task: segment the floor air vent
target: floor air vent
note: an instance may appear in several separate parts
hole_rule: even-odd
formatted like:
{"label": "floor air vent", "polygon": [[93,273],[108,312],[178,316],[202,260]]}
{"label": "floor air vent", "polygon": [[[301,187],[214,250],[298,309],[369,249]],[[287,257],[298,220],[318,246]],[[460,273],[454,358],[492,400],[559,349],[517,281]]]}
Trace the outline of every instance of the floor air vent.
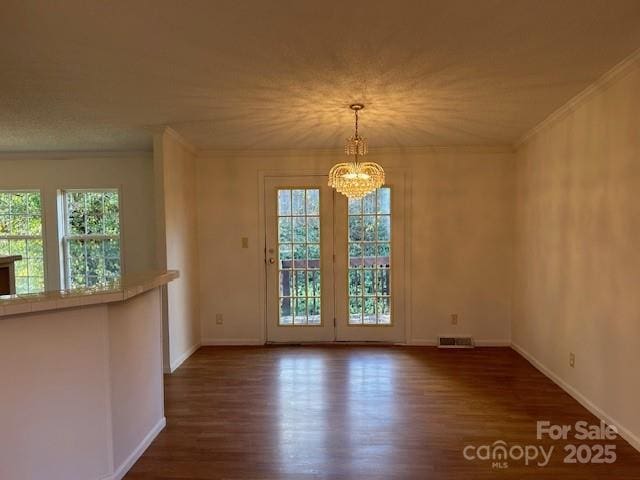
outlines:
{"label": "floor air vent", "polygon": [[472,337],[444,337],[440,336],[442,337],[438,337],[438,348],[474,348],[474,345]]}

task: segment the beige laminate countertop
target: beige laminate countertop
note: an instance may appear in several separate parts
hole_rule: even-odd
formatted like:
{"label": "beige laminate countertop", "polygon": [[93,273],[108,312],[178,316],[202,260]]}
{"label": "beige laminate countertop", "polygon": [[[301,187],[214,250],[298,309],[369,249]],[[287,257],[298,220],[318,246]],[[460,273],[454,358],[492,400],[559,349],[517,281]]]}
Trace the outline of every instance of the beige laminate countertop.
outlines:
{"label": "beige laminate countertop", "polygon": [[175,270],[125,275],[118,281],[108,285],[90,288],[44,292],[35,294],[0,295],[0,317],[36,312],[123,301],[162,285],[166,284],[179,277],[179,272]]}

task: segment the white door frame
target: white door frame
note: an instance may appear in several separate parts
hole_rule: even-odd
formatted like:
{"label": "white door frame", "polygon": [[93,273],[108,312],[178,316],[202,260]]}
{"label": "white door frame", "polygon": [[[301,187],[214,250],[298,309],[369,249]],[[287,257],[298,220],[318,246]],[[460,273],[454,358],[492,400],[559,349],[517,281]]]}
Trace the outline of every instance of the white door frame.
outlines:
{"label": "white door frame", "polygon": [[[267,321],[266,301],[267,297],[266,252],[265,195],[265,177],[276,177],[326,176],[329,169],[258,169],[258,230],[259,240],[256,247],[259,257],[264,263],[264,268],[257,268],[258,274],[257,282],[259,286],[258,305],[258,311],[261,318],[260,326],[260,340],[263,345],[267,340],[266,328]],[[412,337],[412,311],[411,304],[412,292],[411,229],[412,207],[412,190],[411,171],[407,168],[387,168],[386,171],[389,176],[401,176],[404,180],[404,274],[404,291],[395,293],[395,302],[404,302],[404,341],[398,341],[395,343],[406,344]]]}
{"label": "white door frame", "polygon": [[[302,342],[306,343],[331,342],[335,340],[335,304],[333,283],[334,279],[333,228],[333,191],[327,184],[327,177],[314,175],[300,176],[265,177],[265,205],[264,209],[265,227],[266,317],[267,342]],[[278,200],[276,194],[281,189],[289,190],[310,189],[319,190],[319,206],[317,215],[320,221],[320,233],[319,244],[321,253],[319,266],[321,289],[320,301],[321,305],[320,314],[321,323],[316,324],[296,325],[280,324],[279,289],[280,278],[279,253]],[[290,271],[283,268],[282,273]],[[309,273],[318,271],[313,269]],[[307,279],[307,272],[303,276]]]}
{"label": "white door frame", "polygon": [[369,342],[406,343],[406,317],[405,312],[408,306],[404,298],[407,280],[404,275],[406,266],[406,243],[405,218],[406,214],[405,203],[405,175],[394,172],[386,172],[387,178],[384,187],[390,188],[391,192],[391,325],[353,325],[349,323],[348,291],[349,287],[348,276],[348,252],[347,199],[339,193],[335,205],[334,217],[337,223],[334,228],[336,260],[335,270],[336,326],[336,340],[342,342]]}

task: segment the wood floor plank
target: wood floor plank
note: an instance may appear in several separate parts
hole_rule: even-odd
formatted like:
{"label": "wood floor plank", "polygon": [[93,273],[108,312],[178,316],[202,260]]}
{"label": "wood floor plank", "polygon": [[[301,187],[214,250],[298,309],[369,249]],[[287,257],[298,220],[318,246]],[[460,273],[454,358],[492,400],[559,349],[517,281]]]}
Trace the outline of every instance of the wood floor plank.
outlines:
{"label": "wood floor plank", "polygon": [[[640,479],[640,454],[623,440],[578,442],[570,437],[568,442],[536,439],[536,420],[549,420],[552,424],[573,425],[580,419],[596,425],[597,419],[510,348],[485,348],[453,351],[424,347],[356,346],[270,346],[266,347],[203,347],[172,375],[165,377],[167,426],[125,478],[129,480],[226,479],[230,480],[445,479]],[[467,461],[463,455],[464,446],[490,444],[501,439],[509,445],[541,445],[555,449],[548,466],[540,467],[510,460],[508,468],[494,469],[490,461]],[[614,464],[563,464],[566,443],[615,444],[617,460]]]}

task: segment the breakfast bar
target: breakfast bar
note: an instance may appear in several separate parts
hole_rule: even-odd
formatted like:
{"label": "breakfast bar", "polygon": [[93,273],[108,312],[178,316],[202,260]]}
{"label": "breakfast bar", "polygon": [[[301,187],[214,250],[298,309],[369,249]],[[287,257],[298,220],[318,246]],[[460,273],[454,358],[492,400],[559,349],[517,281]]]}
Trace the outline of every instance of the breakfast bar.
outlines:
{"label": "breakfast bar", "polygon": [[55,480],[120,479],[164,427],[162,348],[162,299],[164,286],[179,276],[176,270],[124,276],[120,281],[103,287],[32,294],[0,296],[0,377],[4,382],[0,389],[0,479],[44,478]]}

